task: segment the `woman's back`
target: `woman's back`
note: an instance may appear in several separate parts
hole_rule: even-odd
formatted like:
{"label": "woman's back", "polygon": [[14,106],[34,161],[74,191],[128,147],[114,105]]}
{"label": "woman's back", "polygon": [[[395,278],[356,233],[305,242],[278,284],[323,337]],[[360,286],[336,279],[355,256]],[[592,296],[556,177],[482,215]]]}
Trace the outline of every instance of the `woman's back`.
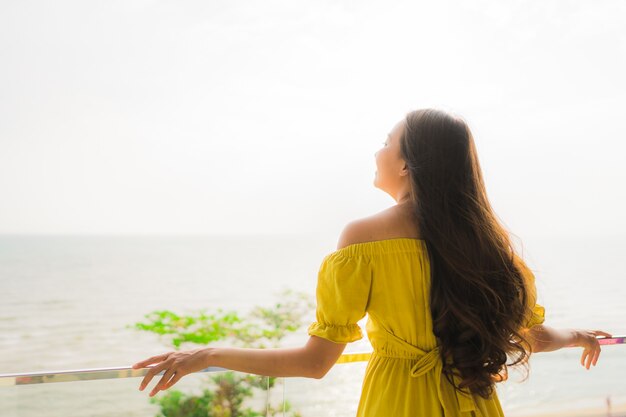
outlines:
{"label": "woman's back", "polygon": [[[338,343],[346,343],[363,337],[356,322],[368,313],[367,333],[374,350],[366,370],[358,416],[463,416],[462,412],[474,411],[477,416],[499,416],[503,414],[496,395],[489,400],[456,392],[443,375],[437,342],[433,333],[429,301],[430,289],[430,268],[426,242],[416,237],[416,229],[403,231],[402,207],[398,207],[350,224],[340,238],[340,249],[325,257],[319,272],[317,322],[309,326],[309,333]],[[358,241],[365,237],[373,240]]]}
{"label": "woman's back", "polygon": [[430,269],[425,242],[421,239],[417,226],[412,220],[410,210],[405,206],[397,205],[374,215],[351,223],[344,231],[340,239],[339,252],[342,256],[353,257],[359,261],[368,264],[373,277],[371,284],[367,311],[369,315],[368,334],[373,345],[381,340],[375,339],[377,332],[384,330],[392,334],[399,335],[410,344],[430,349],[436,345],[431,325],[428,295],[430,294]]}
{"label": "woman's back", "polygon": [[442,374],[442,368],[429,310],[428,297],[430,284],[428,259],[425,243],[420,240],[399,238],[352,244],[331,254],[325,258],[320,269],[317,293],[317,321],[309,327],[309,334],[339,343],[346,343],[362,338],[361,332],[356,323],[367,313],[369,315],[366,329],[374,350],[367,367],[357,416],[464,416],[463,412],[475,411],[476,416],[503,416],[498,400],[495,395],[489,400],[457,393]]}

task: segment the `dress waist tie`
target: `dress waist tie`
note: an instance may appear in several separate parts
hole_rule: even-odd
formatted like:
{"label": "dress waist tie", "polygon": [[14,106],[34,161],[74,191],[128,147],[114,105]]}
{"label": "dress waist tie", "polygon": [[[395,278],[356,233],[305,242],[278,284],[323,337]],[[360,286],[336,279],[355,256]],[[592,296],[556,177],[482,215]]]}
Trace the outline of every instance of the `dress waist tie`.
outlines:
{"label": "dress waist tie", "polygon": [[[388,333],[388,337],[395,340],[403,349],[407,349],[415,355],[418,355],[417,361],[412,367],[410,373],[411,377],[419,377],[434,369],[437,388],[437,393],[441,404],[445,412],[447,408],[442,393],[442,376],[445,380],[443,373],[443,364],[441,360],[439,346],[429,351],[425,351],[415,346],[414,346],[392,334]],[[450,385],[446,382],[446,389],[450,389],[455,392],[461,413],[469,413],[474,412],[476,417],[483,417],[477,406],[473,396],[464,392],[460,392]],[[457,375],[453,375],[456,386],[461,382]]]}

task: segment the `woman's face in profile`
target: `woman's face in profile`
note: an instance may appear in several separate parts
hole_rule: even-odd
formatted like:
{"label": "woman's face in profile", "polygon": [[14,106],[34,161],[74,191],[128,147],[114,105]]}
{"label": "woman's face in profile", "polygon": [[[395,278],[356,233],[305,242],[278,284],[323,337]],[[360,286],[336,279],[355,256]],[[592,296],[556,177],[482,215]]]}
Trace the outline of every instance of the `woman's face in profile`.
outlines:
{"label": "woman's face in profile", "polygon": [[405,165],[405,161],[401,158],[400,147],[400,139],[404,131],[405,121],[404,119],[396,124],[389,133],[381,148],[375,153],[375,157],[377,169],[374,180],[374,186],[388,193],[394,198],[398,191],[406,180],[405,175],[407,174],[402,175]]}

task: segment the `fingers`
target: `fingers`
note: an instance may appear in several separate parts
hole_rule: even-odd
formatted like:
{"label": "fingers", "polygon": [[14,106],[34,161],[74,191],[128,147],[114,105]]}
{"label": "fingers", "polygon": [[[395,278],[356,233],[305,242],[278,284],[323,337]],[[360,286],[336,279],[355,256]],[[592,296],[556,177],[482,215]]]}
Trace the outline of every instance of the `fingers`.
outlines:
{"label": "fingers", "polygon": [[167,358],[170,354],[170,352],[167,353],[151,357],[142,361],[136,363],[131,367],[134,369],[143,368],[149,365],[154,363],[161,362]]}
{"label": "fingers", "polygon": [[171,377],[176,373],[174,369],[170,368],[171,369],[168,369],[160,380],[155,386],[152,390],[149,395],[151,397],[155,395],[158,391],[165,389]]}
{"label": "fingers", "polygon": [[580,362],[581,366],[585,366],[585,362],[586,358],[589,354],[589,352],[586,348],[582,353]]}
{"label": "fingers", "polygon": [[180,372],[176,372],[174,375],[174,377],[168,382],[166,387],[164,388],[169,388],[179,381],[182,377],[184,375]]}
{"label": "fingers", "polygon": [[598,361],[601,350],[600,346],[599,345],[594,353],[593,361],[592,362],[593,366],[596,366],[597,362]]}
{"label": "fingers", "polygon": [[590,352],[589,353],[587,356],[585,367],[587,370],[591,368],[590,367],[593,357],[593,352],[594,351]]}
{"label": "fingers", "polygon": [[591,349],[585,349],[582,354],[580,362],[586,369],[590,369],[590,365],[596,366],[601,350],[599,345]]}
{"label": "fingers", "polygon": [[590,369],[591,365],[596,366],[597,362],[598,362],[601,350],[600,341],[596,336],[602,336],[610,338],[613,336],[611,334],[600,330],[596,330],[588,331],[590,330],[582,332],[585,336],[582,341],[582,346],[584,346],[584,350],[581,356],[580,363],[588,370]]}
{"label": "fingers", "polygon": [[148,372],[144,377],[140,385],[139,390],[142,391],[147,386],[154,376],[160,372],[165,369],[170,365],[169,361],[166,361],[151,368]]}
{"label": "fingers", "polygon": [[163,371],[163,375],[150,392],[150,397],[154,396],[158,391],[167,389],[176,383],[183,376],[187,374],[205,368],[204,362],[203,349],[198,349],[185,352],[171,352],[146,359],[133,365],[134,369],[142,367],[148,367],[149,369],[143,379],[139,386],[139,390],[142,391],[146,388],[154,377],[156,375]]}

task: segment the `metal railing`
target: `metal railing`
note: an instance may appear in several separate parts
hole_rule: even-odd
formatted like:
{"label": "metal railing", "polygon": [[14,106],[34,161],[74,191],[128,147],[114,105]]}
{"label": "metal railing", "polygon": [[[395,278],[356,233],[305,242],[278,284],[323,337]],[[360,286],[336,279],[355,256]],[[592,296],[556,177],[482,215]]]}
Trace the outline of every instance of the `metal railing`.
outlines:
{"label": "metal railing", "polygon": [[[134,369],[130,366],[122,366],[120,367],[94,368],[86,369],[20,373],[4,374],[0,374],[0,387],[61,382],[67,382],[110,379],[116,379],[138,377],[144,377],[150,368]],[[372,352],[356,352],[350,353],[342,354],[337,363],[367,362]],[[206,372],[208,373],[228,371],[228,369],[217,367],[209,367],[197,372],[199,373]]]}
{"label": "metal railing", "polygon": [[[19,373],[7,374],[0,374],[0,387],[61,382],[83,381],[94,380],[142,377],[148,372],[149,368],[134,369],[130,366],[99,368],[71,370]],[[359,362],[365,362],[369,360],[372,352],[355,352],[351,353],[343,353],[337,361],[336,364]],[[607,345],[626,344],[626,335],[615,335],[611,338],[599,336],[598,340],[601,345]],[[209,367],[197,372],[221,372],[228,371],[228,369],[217,367]]]}

